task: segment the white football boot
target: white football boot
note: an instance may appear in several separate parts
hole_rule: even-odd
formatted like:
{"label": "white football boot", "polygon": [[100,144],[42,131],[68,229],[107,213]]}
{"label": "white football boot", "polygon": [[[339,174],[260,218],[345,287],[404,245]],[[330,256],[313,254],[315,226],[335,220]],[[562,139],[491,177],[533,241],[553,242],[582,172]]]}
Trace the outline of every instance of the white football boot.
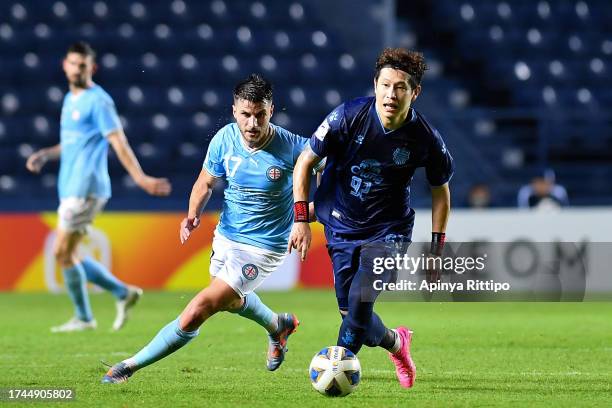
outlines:
{"label": "white football boot", "polygon": [[128,318],[128,312],[139,300],[143,293],[143,289],[133,286],[128,286],[128,293],[125,299],[119,300],[116,303],[116,317],[112,326],[112,329],[116,331],[122,328],[125,324]]}
{"label": "white football boot", "polygon": [[87,322],[81,320],[76,317],[73,317],[67,322],[61,325],[52,327],[50,331],[54,333],[65,332],[74,332],[79,331],[92,330],[97,328],[97,323],[95,319]]}

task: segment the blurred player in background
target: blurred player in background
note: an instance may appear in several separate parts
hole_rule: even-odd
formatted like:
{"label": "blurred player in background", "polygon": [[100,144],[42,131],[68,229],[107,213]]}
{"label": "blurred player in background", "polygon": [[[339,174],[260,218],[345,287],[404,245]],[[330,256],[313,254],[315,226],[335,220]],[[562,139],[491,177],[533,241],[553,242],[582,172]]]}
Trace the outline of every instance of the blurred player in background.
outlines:
{"label": "blurred player in background", "polygon": [[295,315],[288,313],[277,314],[264,304],[254,290],[283,263],[293,218],[292,207],[292,177],[294,165],[309,139],[298,136],[269,122],[273,113],[272,84],[254,73],[234,88],[233,115],[236,121],[220,129],[210,142],[202,170],[192,189],[187,217],[180,224],[180,239],[183,244],[200,223],[199,218],[212,193],[214,186],[225,178],[227,185],[224,194],[223,210],[214,235],[210,271],[212,278],[210,285],[195,296],[180,315],[161,330],[151,342],[134,356],[114,365],[103,378],[102,382],[117,383],[126,381],[134,372],[155,362],[184,346],[199,333],[199,327],[210,317],[219,311],[229,311],[254,321],[266,329],[270,338],[267,356],[267,370],[276,370],[283,362],[289,335],[295,331],[299,323]]}
{"label": "blurred player in background", "polygon": [[[386,327],[373,309],[378,292],[372,288],[362,287],[362,282],[372,282],[365,277],[372,275],[372,258],[386,254],[388,243],[410,243],[415,214],[409,203],[410,182],[417,167],[425,167],[432,195],[432,251],[437,254],[444,242],[446,225],[450,210],[450,196],[448,183],[453,173],[453,161],[439,133],[411,105],[421,92],[420,82],[426,67],[422,54],[397,48],[384,50],[377,60],[374,82],[376,96],[356,99],[342,104],[330,113],[310,139],[310,143],[298,160],[294,174],[295,221],[290,238],[289,249],[297,248],[304,260],[311,241],[307,206],[311,169],[325,157],[327,161],[315,199],[316,217],[324,224],[329,253],[332,261],[336,294],[339,308],[343,318],[337,344],[357,353],[364,344],[371,347],[380,346],[389,351],[402,387],[411,387],[415,381],[416,369],[410,355],[411,331],[403,326],[393,330]],[[390,279],[391,274],[380,275]]]}
{"label": "blurred player in background", "polygon": [[112,99],[101,87],[93,82],[92,77],[96,69],[95,52],[87,43],[79,42],[70,46],[63,62],[63,66],[70,89],[64,99],[60,123],[61,131],[59,144],[37,151],[28,158],[26,165],[30,171],[38,174],[47,161],[60,159],[60,169],[58,183],[60,203],[58,210],[59,217],[54,251],[56,259],[62,268],[65,284],[75,308],[75,316],[66,323],[52,328],[52,332],[67,332],[95,329],[97,325],[92,312],[86,287],[87,280],[111,292],[116,297],[117,314],[112,327],[116,331],[125,324],[128,310],[136,303],[143,291],[139,288],[128,285],[118,279],[104,266],[90,257],[80,259],[77,253],[77,246],[86,233],[96,214],[100,212],[111,195],[111,187],[107,164],[108,144],[112,145],[121,163],[139,187],[151,195],[164,196],[170,194],[171,186],[166,179],[149,177],[142,170],[125,136]]}

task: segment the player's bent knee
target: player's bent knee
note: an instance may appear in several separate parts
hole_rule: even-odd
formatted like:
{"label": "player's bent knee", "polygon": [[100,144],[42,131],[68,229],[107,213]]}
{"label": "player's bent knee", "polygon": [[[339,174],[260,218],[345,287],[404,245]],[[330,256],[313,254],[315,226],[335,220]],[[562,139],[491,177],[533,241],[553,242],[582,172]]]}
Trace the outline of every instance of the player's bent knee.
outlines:
{"label": "player's bent knee", "polygon": [[212,307],[208,302],[198,302],[198,304],[190,304],[184,311],[181,316],[180,321],[180,327],[182,330],[189,331],[197,330],[203,323],[206,320],[214,314]]}
{"label": "player's bent knee", "polygon": [[76,255],[76,249],[81,236],[77,235],[73,235],[59,234],[53,250],[55,259],[63,268],[69,268],[79,261]]}
{"label": "player's bent knee", "polygon": [[198,305],[198,307],[196,311],[196,314],[201,316],[205,318],[207,318],[219,311],[219,308],[217,302],[215,302],[210,299],[206,299]]}
{"label": "player's bent knee", "polygon": [[368,328],[371,317],[363,314],[353,313],[355,312],[348,312],[344,319],[349,326],[357,330],[365,330]]}
{"label": "player's bent knee", "polygon": [[179,319],[179,326],[181,330],[186,331],[192,331],[196,330],[201,326],[204,321],[199,314],[195,313],[192,308],[188,308],[188,309],[184,311],[181,315]]}
{"label": "player's bent knee", "polygon": [[226,310],[226,306],[222,299],[216,296],[209,295],[197,300],[199,301],[194,304],[194,309],[193,313],[204,318],[204,320],[216,313],[221,311]]}
{"label": "player's bent knee", "polygon": [[233,299],[227,302],[224,308],[225,311],[236,311],[241,309],[245,301],[241,298],[236,298],[238,299]]}
{"label": "player's bent knee", "polygon": [[55,249],[54,254],[55,260],[63,267],[71,267],[73,264],[73,258],[72,253],[65,248],[64,247],[60,247]]}

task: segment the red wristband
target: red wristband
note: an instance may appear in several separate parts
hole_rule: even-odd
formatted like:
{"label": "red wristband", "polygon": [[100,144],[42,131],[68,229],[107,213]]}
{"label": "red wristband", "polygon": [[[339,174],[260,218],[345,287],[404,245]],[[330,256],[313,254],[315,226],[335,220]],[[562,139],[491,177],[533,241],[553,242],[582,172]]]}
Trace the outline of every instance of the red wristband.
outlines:
{"label": "red wristband", "polygon": [[308,223],[309,221],[309,206],[308,202],[304,201],[298,201],[294,203],[294,222],[304,222]]}

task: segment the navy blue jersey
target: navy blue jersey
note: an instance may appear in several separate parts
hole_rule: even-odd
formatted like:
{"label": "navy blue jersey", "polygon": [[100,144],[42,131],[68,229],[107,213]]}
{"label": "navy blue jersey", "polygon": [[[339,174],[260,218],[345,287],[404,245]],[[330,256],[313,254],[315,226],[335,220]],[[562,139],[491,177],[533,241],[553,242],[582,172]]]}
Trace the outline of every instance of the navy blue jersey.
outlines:
{"label": "navy blue jersey", "polygon": [[314,153],[327,160],[321,183],[315,194],[315,207],[318,220],[334,233],[356,239],[373,238],[389,234],[410,234],[414,219],[414,212],[410,207],[410,184],[416,168],[424,166],[429,183],[433,186],[439,186],[449,182],[454,170],[453,160],[439,132],[431,126],[421,114],[411,108],[405,122],[400,128],[390,131],[384,128],[376,111],[374,97],[366,97],[352,100],[341,105],[331,112],[310,139],[310,145]]}

